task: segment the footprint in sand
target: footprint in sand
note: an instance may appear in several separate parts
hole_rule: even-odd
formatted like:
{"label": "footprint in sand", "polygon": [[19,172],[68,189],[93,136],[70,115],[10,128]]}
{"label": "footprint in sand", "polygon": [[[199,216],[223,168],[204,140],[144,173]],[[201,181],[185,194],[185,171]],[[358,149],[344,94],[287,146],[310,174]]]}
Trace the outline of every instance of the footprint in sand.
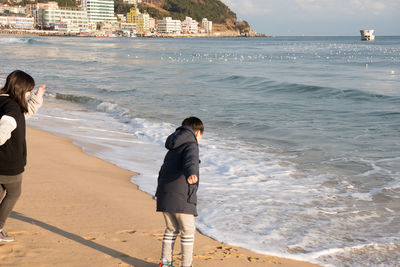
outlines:
{"label": "footprint in sand", "polygon": [[88,232],[83,235],[81,235],[82,238],[89,241],[100,240],[106,239],[105,238],[105,233],[99,232]]}
{"label": "footprint in sand", "polygon": [[222,261],[225,259],[230,258],[241,258],[250,262],[266,262],[266,261],[257,257],[250,256],[243,254],[239,253],[239,250],[235,248],[227,246],[219,246],[215,247],[208,252],[193,256],[196,258],[201,258],[207,260],[214,259],[218,259]]}
{"label": "footprint in sand", "polygon": [[31,235],[31,236],[33,235],[37,235],[41,234],[39,232],[35,232],[27,231],[21,230],[23,231],[16,231],[8,232],[9,235],[12,236],[16,237],[16,241],[18,241],[18,236]]}
{"label": "footprint in sand", "polygon": [[117,242],[127,242],[127,240],[123,239],[116,238],[112,238],[111,240]]}
{"label": "footprint in sand", "polygon": [[82,238],[84,238],[85,240],[92,241],[97,239],[94,237],[86,236],[82,236]]}
{"label": "footprint in sand", "polygon": [[130,264],[125,263],[121,262],[117,264],[119,265],[117,266],[126,267],[132,267],[132,265]]}
{"label": "footprint in sand", "polygon": [[152,258],[145,258],[145,261],[150,262],[156,262],[158,261]]}
{"label": "footprint in sand", "polygon": [[11,245],[9,246],[3,246],[1,250],[3,258],[12,257],[18,257],[20,258],[25,256],[26,254],[26,248],[13,242],[9,244]]}
{"label": "footprint in sand", "polygon": [[7,233],[11,236],[22,235],[29,234],[33,234],[31,235],[36,234],[28,231],[14,231],[12,232]]}
{"label": "footprint in sand", "polygon": [[152,236],[157,238],[157,240],[162,240],[163,238],[164,233],[162,232],[155,233],[147,232],[142,233],[147,236]]}
{"label": "footprint in sand", "polygon": [[122,230],[115,233],[119,234],[135,234],[136,232],[136,230],[126,229],[128,230]]}
{"label": "footprint in sand", "polygon": [[[136,233],[136,230],[128,229],[124,230],[123,230],[116,232],[116,234],[121,235],[132,235]],[[117,242],[128,242],[128,240],[121,238],[113,238],[110,240]]]}

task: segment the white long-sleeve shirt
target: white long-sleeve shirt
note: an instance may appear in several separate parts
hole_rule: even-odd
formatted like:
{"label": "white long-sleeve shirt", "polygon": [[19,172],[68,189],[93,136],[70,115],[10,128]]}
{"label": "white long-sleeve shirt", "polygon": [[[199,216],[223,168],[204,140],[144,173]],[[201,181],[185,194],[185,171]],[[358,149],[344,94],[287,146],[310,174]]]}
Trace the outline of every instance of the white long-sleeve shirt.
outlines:
{"label": "white long-sleeve shirt", "polygon": [[[16,121],[13,117],[6,115],[5,115],[0,118],[0,146],[7,142],[11,137],[11,133],[16,129],[17,125]],[[36,113],[43,103],[43,98],[39,97],[34,94],[33,94],[28,102],[28,112],[24,113],[25,119],[29,119],[32,115]],[[3,94],[0,96],[8,96],[7,94]]]}

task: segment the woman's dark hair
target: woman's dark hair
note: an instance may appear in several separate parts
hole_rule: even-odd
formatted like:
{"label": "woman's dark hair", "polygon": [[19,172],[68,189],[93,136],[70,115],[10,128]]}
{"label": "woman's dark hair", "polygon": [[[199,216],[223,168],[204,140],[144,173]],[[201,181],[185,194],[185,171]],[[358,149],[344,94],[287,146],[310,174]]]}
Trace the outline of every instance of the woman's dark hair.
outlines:
{"label": "woman's dark hair", "polygon": [[10,98],[11,98],[18,103],[23,113],[28,112],[28,104],[25,98],[26,92],[32,91],[35,85],[34,79],[28,74],[20,70],[16,70],[11,73],[7,76],[6,82],[4,86],[0,91],[1,94],[8,94]]}
{"label": "woman's dark hair", "polygon": [[191,128],[195,131],[199,130],[202,135],[204,131],[204,127],[202,122],[199,118],[195,117],[189,117],[185,119],[184,119],[182,123],[182,126],[187,126]]}

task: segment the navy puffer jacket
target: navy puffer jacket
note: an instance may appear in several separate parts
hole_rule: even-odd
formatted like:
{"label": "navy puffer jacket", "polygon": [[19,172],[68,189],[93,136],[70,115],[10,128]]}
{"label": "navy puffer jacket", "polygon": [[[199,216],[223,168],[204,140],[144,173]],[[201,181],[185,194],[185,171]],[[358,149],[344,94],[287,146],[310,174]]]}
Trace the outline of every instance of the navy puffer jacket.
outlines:
{"label": "navy puffer jacket", "polygon": [[199,178],[199,150],[197,140],[194,131],[189,127],[185,126],[181,126],[172,134],[166,139],[165,147],[169,150],[166,155],[162,166],[159,172],[158,185],[156,193],[157,201],[157,211],[166,212],[192,214],[197,216],[197,196],[198,182],[192,185],[188,184],[187,179],[190,176],[194,174]]}

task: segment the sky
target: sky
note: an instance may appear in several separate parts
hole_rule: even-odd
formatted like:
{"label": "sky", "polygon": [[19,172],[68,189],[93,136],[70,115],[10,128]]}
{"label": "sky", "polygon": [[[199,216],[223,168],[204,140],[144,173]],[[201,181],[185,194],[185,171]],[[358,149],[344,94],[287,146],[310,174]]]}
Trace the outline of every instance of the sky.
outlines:
{"label": "sky", "polygon": [[364,29],[375,29],[375,36],[394,35],[400,35],[400,0],[288,0],[221,0],[233,11],[237,14],[238,20],[244,20],[248,21],[252,28],[258,32],[273,36],[297,36],[301,35],[320,36],[360,36],[359,30]]}

